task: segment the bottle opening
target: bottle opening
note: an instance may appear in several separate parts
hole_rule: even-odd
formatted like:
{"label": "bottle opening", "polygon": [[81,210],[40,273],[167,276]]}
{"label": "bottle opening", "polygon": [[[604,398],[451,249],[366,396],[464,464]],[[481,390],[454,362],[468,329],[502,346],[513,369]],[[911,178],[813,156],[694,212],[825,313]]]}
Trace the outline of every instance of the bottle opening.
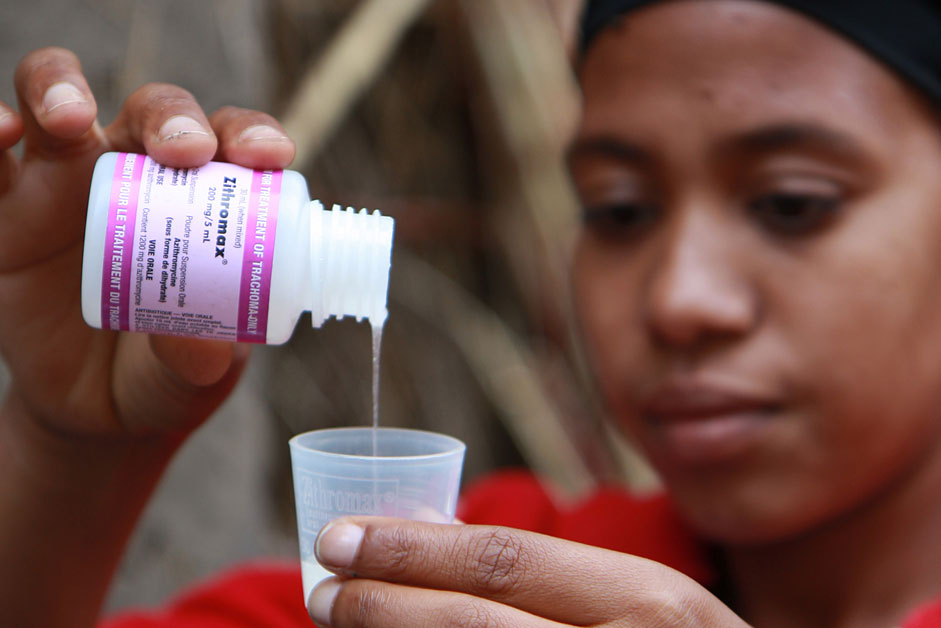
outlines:
{"label": "bottle opening", "polygon": [[364,209],[357,212],[352,208],[343,209],[336,204],[328,212],[319,201],[312,201],[310,226],[311,268],[313,302],[311,311],[313,327],[319,327],[328,318],[354,317],[359,321],[367,319],[374,325],[382,325],[387,315],[387,299],[394,221],[391,217],[384,216],[377,210],[370,213]]}

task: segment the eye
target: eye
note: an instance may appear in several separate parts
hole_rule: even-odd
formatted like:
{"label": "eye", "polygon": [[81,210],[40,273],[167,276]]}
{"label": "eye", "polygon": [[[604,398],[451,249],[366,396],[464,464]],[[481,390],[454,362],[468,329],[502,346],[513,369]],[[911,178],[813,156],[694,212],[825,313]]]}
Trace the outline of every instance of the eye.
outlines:
{"label": "eye", "polygon": [[586,207],[583,212],[583,221],[586,226],[598,234],[606,237],[617,238],[629,237],[638,235],[655,221],[659,213],[656,207],[650,204],[638,203],[615,203],[611,204]]}
{"label": "eye", "polygon": [[748,210],[765,228],[774,233],[787,236],[797,236],[811,233],[829,223],[840,208],[840,197],[833,195],[798,193],[771,193],[754,199],[748,203]]}

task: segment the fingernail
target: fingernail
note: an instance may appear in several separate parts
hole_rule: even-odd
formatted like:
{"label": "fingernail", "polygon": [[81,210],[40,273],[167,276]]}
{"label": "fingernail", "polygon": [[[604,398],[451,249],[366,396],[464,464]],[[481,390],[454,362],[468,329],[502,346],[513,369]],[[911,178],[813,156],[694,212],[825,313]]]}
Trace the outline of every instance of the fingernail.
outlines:
{"label": "fingernail", "polygon": [[257,141],[261,140],[274,141],[283,141],[287,139],[285,134],[271,126],[267,125],[255,125],[245,128],[238,138],[238,142]]}
{"label": "fingernail", "polygon": [[45,115],[58,108],[69,104],[86,103],[87,100],[83,92],[74,85],[68,82],[58,82],[49,87],[44,94],[42,104]]}
{"label": "fingernail", "polygon": [[328,579],[321,583],[312,591],[308,600],[308,613],[313,622],[319,626],[329,626],[331,619],[332,608],[340,588],[341,583],[334,579]]}
{"label": "fingernail", "polygon": [[209,134],[203,126],[193,118],[185,115],[177,115],[170,118],[164,122],[157,134],[160,141],[166,141],[175,139],[185,135],[192,135],[194,134],[208,136]]}
{"label": "fingernail", "polygon": [[340,568],[351,567],[364,535],[364,529],[354,524],[344,522],[338,523],[331,522],[320,531],[315,546],[315,553],[318,561],[323,565]]}

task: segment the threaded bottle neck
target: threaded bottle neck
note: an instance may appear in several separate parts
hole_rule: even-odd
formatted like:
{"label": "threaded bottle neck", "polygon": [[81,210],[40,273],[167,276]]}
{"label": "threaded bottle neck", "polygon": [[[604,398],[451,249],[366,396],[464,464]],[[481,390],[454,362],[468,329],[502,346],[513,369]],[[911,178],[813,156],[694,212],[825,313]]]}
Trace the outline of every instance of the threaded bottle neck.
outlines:
{"label": "threaded bottle neck", "polygon": [[350,208],[344,210],[336,204],[330,211],[325,210],[320,201],[311,201],[310,246],[312,292],[312,325],[317,328],[329,317],[353,316],[358,320],[368,319],[375,325],[381,325],[385,320],[394,222],[391,217],[381,215],[379,211],[369,213],[364,209],[357,212]]}

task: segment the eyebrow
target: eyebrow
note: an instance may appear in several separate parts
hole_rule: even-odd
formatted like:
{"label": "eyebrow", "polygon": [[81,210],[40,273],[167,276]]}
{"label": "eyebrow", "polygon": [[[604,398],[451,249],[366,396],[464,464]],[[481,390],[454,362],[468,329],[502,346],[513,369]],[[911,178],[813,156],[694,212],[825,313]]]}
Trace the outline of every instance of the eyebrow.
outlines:
{"label": "eyebrow", "polygon": [[611,158],[621,161],[639,164],[648,164],[653,161],[652,153],[636,145],[612,136],[604,135],[596,135],[577,139],[568,150],[566,154],[566,159],[570,164],[573,159],[584,156],[598,156]]}
{"label": "eyebrow", "polygon": [[717,146],[717,154],[740,154],[749,156],[765,154],[782,150],[797,149],[818,152],[840,159],[856,161],[863,161],[868,153],[859,142],[849,135],[826,127],[808,123],[785,123],[766,126],[751,130],[723,141]]}
{"label": "eyebrow", "polygon": [[[781,123],[764,126],[737,134],[720,142],[714,151],[719,155],[757,156],[783,150],[805,150],[822,153],[839,159],[857,162],[867,161],[867,152],[861,143],[849,135],[826,127],[810,123]],[[569,164],[576,158],[587,156],[600,156],[640,165],[648,165],[655,161],[653,152],[613,135],[595,135],[576,139],[565,155]]]}

